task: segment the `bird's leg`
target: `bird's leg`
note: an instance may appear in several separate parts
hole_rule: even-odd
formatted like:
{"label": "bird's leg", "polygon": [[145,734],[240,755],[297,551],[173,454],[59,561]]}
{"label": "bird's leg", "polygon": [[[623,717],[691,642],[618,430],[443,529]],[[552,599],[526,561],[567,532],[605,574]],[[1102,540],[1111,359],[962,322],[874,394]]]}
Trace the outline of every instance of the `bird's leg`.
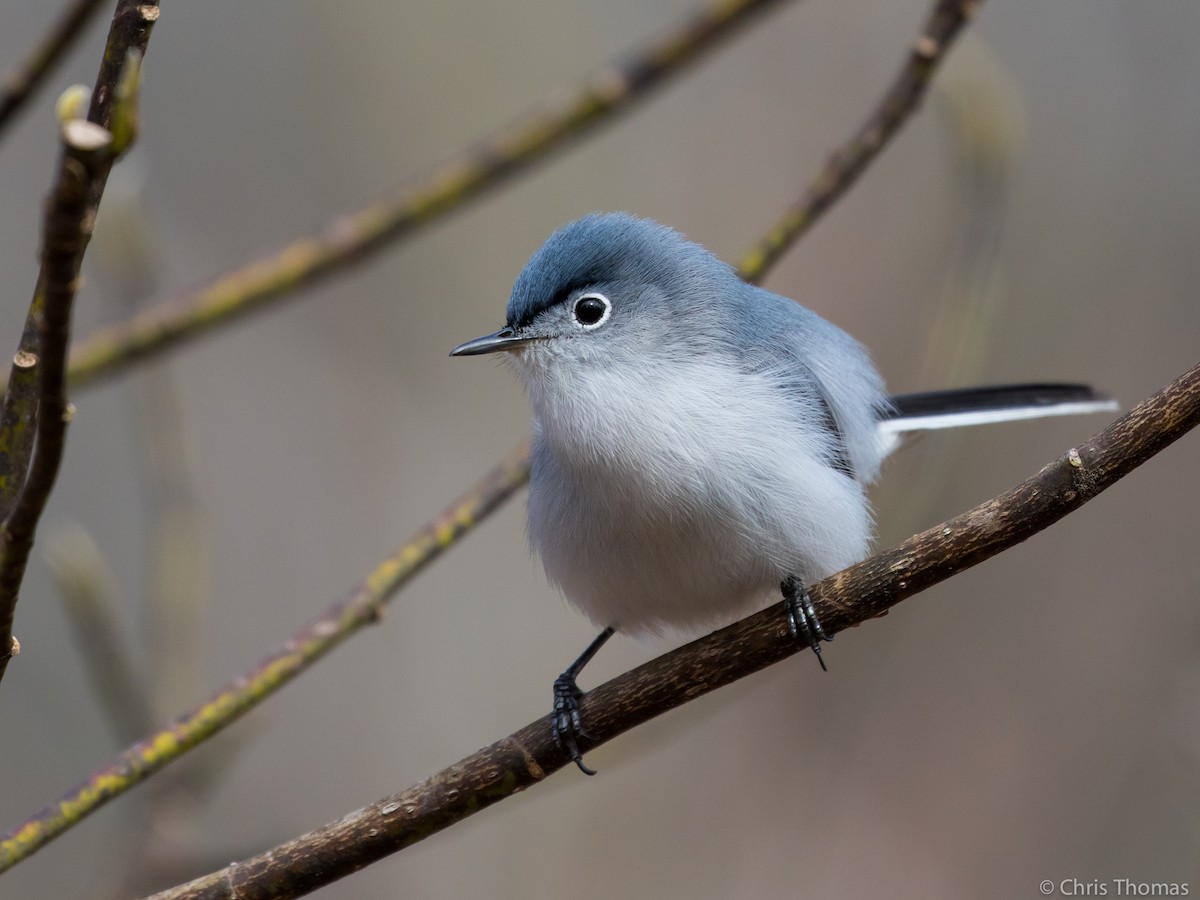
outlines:
{"label": "bird's leg", "polygon": [[826,635],[814,611],[807,589],[797,578],[789,575],[781,584],[781,590],[783,594],[788,625],[794,639],[804,644],[813,650],[823,671],[828,671],[821,652],[820,642],[831,641],[832,637]]}
{"label": "bird's leg", "polygon": [[560,748],[569,755],[584,774],[593,775],[597,773],[585,765],[577,744],[578,737],[590,738],[582,723],[578,702],[583,695],[576,682],[577,677],[585,666],[614,633],[614,627],[606,627],[585,650],[555,681],[553,687],[554,700],[552,716],[552,736]]}

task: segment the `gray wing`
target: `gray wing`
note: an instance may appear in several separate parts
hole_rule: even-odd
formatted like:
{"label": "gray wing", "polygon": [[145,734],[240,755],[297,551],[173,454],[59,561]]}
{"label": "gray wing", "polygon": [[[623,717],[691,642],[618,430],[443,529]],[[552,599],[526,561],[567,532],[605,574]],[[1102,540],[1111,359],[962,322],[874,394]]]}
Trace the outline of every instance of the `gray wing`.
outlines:
{"label": "gray wing", "polygon": [[830,464],[865,484],[876,478],[883,453],[876,426],[889,408],[884,386],[865,349],[846,332],[790,299],[747,285],[742,316],[736,326],[738,345],[754,347],[743,362],[754,369],[778,373],[801,406],[802,414],[819,416],[830,437]]}

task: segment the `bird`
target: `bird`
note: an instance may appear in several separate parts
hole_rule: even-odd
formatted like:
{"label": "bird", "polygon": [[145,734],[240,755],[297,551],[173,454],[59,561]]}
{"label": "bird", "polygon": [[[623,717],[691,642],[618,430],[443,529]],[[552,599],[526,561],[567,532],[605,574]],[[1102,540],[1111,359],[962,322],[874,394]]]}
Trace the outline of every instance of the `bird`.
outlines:
{"label": "bird", "polygon": [[793,300],[743,281],[729,265],[673,228],[623,212],[591,213],[556,230],[529,260],[512,285],[504,328],[453,348],[451,356],[500,354],[511,361],[534,410],[527,516],[529,539],[552,583],[603,631],[555,681],[551,727],[556,744],[588,775],[577,741],[586,734],[579,710],[578,674],[615,632],[638,635],[702,631],[757,607],[781,591],[792,635],[815,652],[822,668],[821,642],[826,639],[804,586],[864,559],[873,538],[873,517],[865,490],[878,477],[882,461],[906,432],[1044,416],[1115,410],[1113,399],[1082,384],[1023,384],[889,396],[864,346],[840,328]]}

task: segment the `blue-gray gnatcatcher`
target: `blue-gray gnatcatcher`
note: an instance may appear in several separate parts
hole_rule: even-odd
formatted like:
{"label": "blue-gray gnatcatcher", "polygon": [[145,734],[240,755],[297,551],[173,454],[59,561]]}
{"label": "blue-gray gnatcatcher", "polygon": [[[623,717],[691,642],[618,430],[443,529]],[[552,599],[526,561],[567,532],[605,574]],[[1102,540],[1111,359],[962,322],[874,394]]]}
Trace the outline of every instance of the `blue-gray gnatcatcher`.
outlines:
{"label": "blue-gray gnatcatcher", "polygon": [[873,532],[865,490],[904,431],[1113,409],[1114,402],[1082,385],[1025,385],[889,397],[865,350],[846,333],[796,302],[739,280],[732,268],[670,228],[623,213],[589,215],[556,231],[532,257],[513,286],[504,329],[454,348],[452,356],[507,352],[524,384],[536,414],[528,506],[528,532],[551,581],[604,631],[555,683],[553,726],[556,739],[586,773],[579,750],[578,673],[615,630],[639,633],[713,626],[783,590],[792,633],[818,652],[822,633],[803,587],[864,558]]}

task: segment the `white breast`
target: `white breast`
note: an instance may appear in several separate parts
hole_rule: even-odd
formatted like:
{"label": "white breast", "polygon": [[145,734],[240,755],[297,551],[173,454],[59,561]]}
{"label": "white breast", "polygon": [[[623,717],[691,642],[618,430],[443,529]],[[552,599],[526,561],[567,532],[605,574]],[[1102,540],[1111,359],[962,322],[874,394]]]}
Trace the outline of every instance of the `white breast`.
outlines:
{"label": "white breast", "polygon": [[778,595],[779,583],[788,573],[810,583],[863,557],[871,534],[870,513],[860,484],[827,465],[828,451],[820,410],[814,409],[808,424],[797,419],[795,404],[770,377],[670,358],[658,366],[639,364],[636,379],[624,368],[555,367],[552,379],[530,370],[524,373],[538,417],[529,500],[529,533],[550,578],[594,622],[634,633],[711,626]]}

